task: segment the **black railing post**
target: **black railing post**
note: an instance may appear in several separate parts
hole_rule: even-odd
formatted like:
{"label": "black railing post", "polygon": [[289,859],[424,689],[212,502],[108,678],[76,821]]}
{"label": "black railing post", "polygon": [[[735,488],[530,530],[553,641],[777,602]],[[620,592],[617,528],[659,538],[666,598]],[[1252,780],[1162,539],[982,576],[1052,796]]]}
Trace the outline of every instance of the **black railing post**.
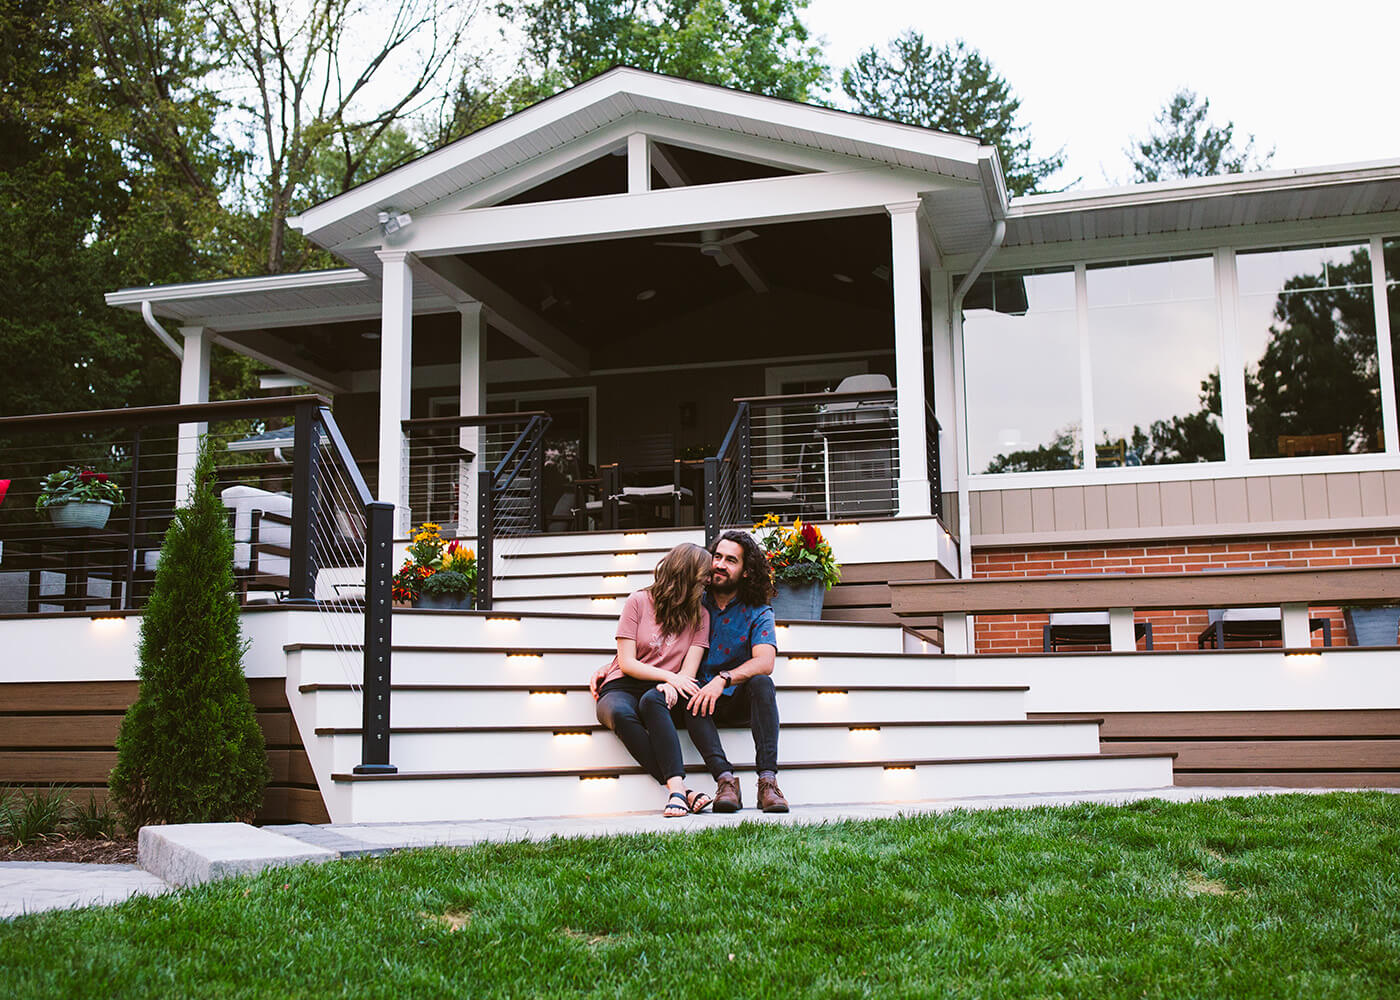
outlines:
{"label": "black railing post", "polygon": [[[530,511],[532,530],[536,533],[542,533],[544,529],[544,517],[542,487],[543,465],[543,433],[541,429],[534,437],[530,453]],[[539,418],[532,418],[531,424],[532,428]]]}
{"label": "black railing post", "polygon": [[749,524],[753,522],[752,503],[753,497],[751,451],[751,411],[748,403],[740,403],[738,416],[739,426],[738,444],[737,503],[739,518],[742,523]]}
{"label": "black railing post", "polygon": [[317,569],[311,520],[318,505],[319,477],[319,405],[309,401],[298,406],[295,413],[294,438],[291,545],[289,597],[293,600],[314,600]]}
{"label": "black railing post", "polygon": [[603,529],[613,531],[619,529],[619,503],[618,498],[621,492],[621,480],[620,469],[617,463],[612,463],[601,468],[601,483],[603,511]]}
{"label": "black railing post", "polygon": [[137,528],[139,507],[141,444],[141,429],[137,428],[133,433],[132,444],[132,468],[129,497],[127,569],[123,595],[122,608],[130,610],[133,606],[134,599],[133,592],[135,584],[138,561],[137,540]]}
{"label": "black railing post", "polygon": [[389,763],[391,686],[393,539],[394,504],[376,501],[366,504],[365,622],[362,701],[362,762],[352,770],[356,773],[396,773],[397,768]]}
{"label": "black railing post", "polygon": [[942,508],[940,440],[940,425],[931,407],[926,402],[926,412],[925,416],[927,445],[927,473],[930,485],[930,493],[931,511],[935,517],[942,518]]}
{"label": "black railing post", "polygon": [[720,523],[718,499],[720,485],[719,480],[720,459],[714,455],[704,458],[704,521],[707,546],[711,546],[720,533]]}
{"label": "black railing post", "polygon": [[492,556],[494,528],[494,475],[488,471],[480,471],[478,476],[477,553],[477,588],[475,606],[477,610],[489,611],[492,607],[493,578],[492,574],[493,560]]}

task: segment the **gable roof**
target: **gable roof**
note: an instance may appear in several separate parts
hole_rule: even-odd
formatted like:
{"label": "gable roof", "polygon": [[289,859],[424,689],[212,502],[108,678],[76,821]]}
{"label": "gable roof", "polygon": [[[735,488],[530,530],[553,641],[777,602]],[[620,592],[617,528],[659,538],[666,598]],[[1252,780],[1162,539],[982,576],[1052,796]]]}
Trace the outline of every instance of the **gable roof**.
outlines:
{"label": "gable roof", "polygon": [[309,209],[287,222],[317,243],[330,249],[376,229],[378,212],[387,208],[410,213],[487,179],[518,168],[543,155],[633,115],[667,119],[876,164],[886,164],[994,186],[999,210],[1007,200],[995,149],[972,138],[624,67],[606,72]]}

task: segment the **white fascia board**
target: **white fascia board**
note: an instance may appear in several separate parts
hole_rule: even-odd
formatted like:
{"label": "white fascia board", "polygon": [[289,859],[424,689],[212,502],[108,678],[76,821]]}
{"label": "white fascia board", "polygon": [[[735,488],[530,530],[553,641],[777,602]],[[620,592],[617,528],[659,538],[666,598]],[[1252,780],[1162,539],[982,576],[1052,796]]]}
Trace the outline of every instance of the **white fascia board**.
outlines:
{"label": "white fascia board", "polygon": [[346,268],[333,270],[253,277],[124,289],[105,294],[105,301],[109,306],[139,308],[141,302],[148,301],[154,304],[164,302],[346,285],[369,281],[369,276],[357,269]]}
{"label": "white fascia board", "polygon": [[316,232],[357,213],[376,209],[395,201],[399,194],[472,160],[575,115],[582,115],[592,106],[623,94],[672,103],[708,111],[885,147],[975,164],[982,146],[977,140],[830,109],[751,94],[620,67],[546,100],[288,219],[288,224],[313,238]]}
{"label": "white fascia board", "polygon": [[1122,208],[1152,204],[1177,202],[1206,197],[1229,196],[1285,190],[1305,190],[1313,187],[1400,179],[1400,159],[1327,167],[1235,174],[1133,185],[1099,190],[1025,196],[1012,201],[1008,216],[1013,219],[1075,211]]}
{"label": "white fascia board", "polygon": [[[184,322],[220,331],[230,332],[364,321],[379,321],[382,316],[382,305],[378,303],[371,304],[305,308],[280,311],[209,315],[201,316]],[[413,311],[414,316],[439,314],[456,311],[459,303],[445,296],[434,296],[430,298],[414,298]]]}
{"label": "white fascia board", "polygon": [[[911,200],[954,183],[910,171],[877,168],[843,173],[815,173],[646,192],[475,209],[446,215],[416,219],[390,242],[390,248],[427,256],[566,242],[592,241],[816,218],[827,218],[883,211],[886,204]],[[383,240],[377,233],[363,236],[364,246]]]}

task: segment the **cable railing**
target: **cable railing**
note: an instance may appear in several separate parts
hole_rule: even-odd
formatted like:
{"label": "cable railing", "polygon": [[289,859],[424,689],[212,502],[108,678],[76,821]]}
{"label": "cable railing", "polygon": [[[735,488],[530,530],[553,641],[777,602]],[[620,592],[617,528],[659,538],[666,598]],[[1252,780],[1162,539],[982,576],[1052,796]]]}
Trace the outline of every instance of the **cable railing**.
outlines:
{"label": "cable railing", "polygon": [[[392,771],[388,756],[391,647],[392,505],[374,501],[322,396],[287,397],[0,418],[0,477],[12,481],[0,507],[0,615],[100,614],[144,609],[154,584],[166,529],[190,491],[196,455],[202,442],[214,453],[217,493],[228,513],[233,539],[233,575],[236,594],[243,603],[299,604],[317,609],[347,682],[362,693],[365,710],[361,771]],[[105,504],[53,503],[56,473],[104,484]]]}

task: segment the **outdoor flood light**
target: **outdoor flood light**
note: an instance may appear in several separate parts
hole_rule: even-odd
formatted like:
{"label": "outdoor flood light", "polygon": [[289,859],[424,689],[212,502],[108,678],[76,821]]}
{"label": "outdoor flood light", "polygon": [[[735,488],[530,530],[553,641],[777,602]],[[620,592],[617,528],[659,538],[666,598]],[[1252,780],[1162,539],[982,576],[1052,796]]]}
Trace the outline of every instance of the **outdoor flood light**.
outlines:
{"label": "outdoor flood light", "polygon": [[389,237],[412,223],[412,219],[409,213],[399,213],[392,210],[383,210],[378,213],[377,219],[384,235]]}

